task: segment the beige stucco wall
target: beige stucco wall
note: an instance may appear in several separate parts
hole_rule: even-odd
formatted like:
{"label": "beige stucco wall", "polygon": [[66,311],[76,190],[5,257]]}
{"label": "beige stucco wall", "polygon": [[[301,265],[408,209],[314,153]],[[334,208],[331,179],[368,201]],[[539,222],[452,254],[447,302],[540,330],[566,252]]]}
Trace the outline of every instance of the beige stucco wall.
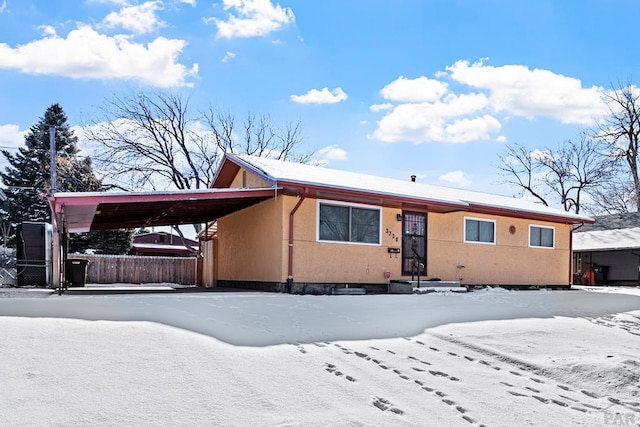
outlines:
{"label": "beige stucco wall", "polygon": [[[430,213],[428,217],[428,269],[429,277],[436,277],[446,280],[460,280],[466,284],[520,284],[565,285],[569,284],[570,241],[571,225],[553,223],[479,214],[462,212],[443,214]],[[464,243],[464,217],[495,220],[496,244]],[[555,249],[529,247],[529,224],[534,225],[555,227]],[[509,230],[511,226],[515,226],[515,233],[511,234]]]}
{"label": "beige stucco wall", "polygon": [[282,250],[281,246],[283,230],[282,215],[282,209],[283,197],[277,197],[260,203],[230,215],[218,219],[218,280],[277,282],[282,282]]}
{"label": "beige stucco wall", "polygon": [[[383,209],[382,216],[382,245],[370,245],[317,241],[317,199],[306,199],[295,214],[294,221],[294,254],[293,277],[295,282],[324,283],[386,283],[385,272],[390,271],[394,280],[400,278],[401,259],[399,255],[389,255],[387,248],[392,247],[401,248],[401,222],[396,220],[396,215],[401,210],[389,209]],[[285,206],[285,212],[289,212],[295,205],[295,200],[290,198]],[[285,232],[288,231],[288,222],[285,227]]]}
{"label": "beige stucco wall", "polygon": [[[446,213],[448,214],[428,213],[427,278],[438,278],[444,280],[459,280],[464,284],[515,284],[567,285],[569,281],[571,225],[527,220],[501,216],[492,216],[467,212]],[[388,248],[402,248],[402,223],[395,218],[401,209],[382,208],[381,245],[317,242],[317,199],[307,198],[301,204],[294,217],[293,280],[299,283],[386,283],[385,272],[390,271],[392,279],[401,279],[402,255],[388,254]],[[219,219],[218,224],[218,280],[270,282],[287,282],[289,215],[300,198],[288,196],[280,196]],[[464,217],[496,220],[496,244],[464,243]],[[555,227],[555,249],[529,247],[529,224]],[[244,179],[245,187],[265,187],[269,184],[248,172],[243,179],[241,169],[232,186],[241,187]],[[516,228],[512,235],[509,230],[511,226]]]}

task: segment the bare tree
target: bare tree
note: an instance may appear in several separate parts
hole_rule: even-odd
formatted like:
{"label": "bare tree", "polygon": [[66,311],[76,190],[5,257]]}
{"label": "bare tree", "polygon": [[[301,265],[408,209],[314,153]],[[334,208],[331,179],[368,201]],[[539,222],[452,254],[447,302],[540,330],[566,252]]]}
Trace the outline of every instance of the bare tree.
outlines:
{"label": "bare tree", "polygon": [[[269,116],[255,116],[250,114],[236,129],[235,117],[229,113],[223,113],[210,106],[208,111],[192,113],[189,107],[189,101],[179,95],[160,93],[139,93],[132,96],[115,96],[102,107],[103,116],[86,127],[86,140],[97,144],[100,148],[93,158],[98,165],[112,176],[117,176],[123,189],[141,188],[181,190],[207,188],[212,182],[219,162],[224,153],[246,154],[299,161],[309,160],[313,153],[296,156],[295,151],[301,143],[300,123],[289,123],[282,129],[275,127]],[[200,225],[195,224],[196,231],[200,231]],[[178,227],[173,228],[182,236]],[[129,184],[123,184],[128,178]]]}
{"label": "bare tree", "polygon": [[598,136],[604,139],[609,145],[613,156],[623,161],[628,167],[633,188],[633,194],[632,199],[635,203],[634,210],[640,211],[640,178],[638,168],[638,158],[640,146],[640,90],[629,82],[625,85],[620,83],[616,86],[612,86],[612,90],[602,92],[608,107],[609,113],[598,126],[597,132]]}
{"label": "bare tree", "polygon": [[606,145],[603,141],[589,137],[586,132],[582,132],[576,139],[565,141],[555,150],[549,148],[531,151],[518,144],[508,145],[506,153],[501,157],[502,163],[499,167],[510,179],[505,182],[520,188],[523,194],[528,194],[545,205],[549,205],[551,200],[559,202],[567,212],[580,213],[581,208],[585,206],[584,198],[585,194],[595,193],[602,184],[609,181],[615,172],[615,159],[607,156],[605,151]]}
{"label": "bare tree", "polygon": [[512,185],[520,190],[522,196],[527,195],[531,196],[544,205],[549,206],[546,197],[545,188],[539,178],[542,172],[542,166],[538,160],[541,152],[537,151],[531,151],[521,145],[516,143],[512,144],[507,144],[505,152],[499,156],[501,163],[497,166],[508,179],[502,183]]}

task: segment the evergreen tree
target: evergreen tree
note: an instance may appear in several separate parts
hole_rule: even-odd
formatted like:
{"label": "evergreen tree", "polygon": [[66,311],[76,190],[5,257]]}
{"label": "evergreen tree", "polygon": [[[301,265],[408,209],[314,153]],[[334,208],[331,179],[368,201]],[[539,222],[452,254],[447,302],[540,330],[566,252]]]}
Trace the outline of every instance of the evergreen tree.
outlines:
{"label": "evergreen tree", "polygon": [[[51,214],[47,198],[51,190],[50,171],[50,144],[49,127],[55,127],[56,171],[56,191],[70,192],[104,191],[102,183],[94,174],[90,157],[82,159],[77,157],[77,138],[68,125],[66,115],[59,104],[53,104],[47,110],[39,122],[31,127],[25,138],[25,147],[20,147],[16,153],[11,153],[6,150],[1,151],[10,165],[0,175],[8,198],[3,206],[13,227],[24,221],[51,222]],[[128,230],[116,230],[107,232],[94,232],[70,236],[69,247],[72,252],[83,252],[92,248],[98,253],[126,253],[131,246],[132,240],[132,232]]]}

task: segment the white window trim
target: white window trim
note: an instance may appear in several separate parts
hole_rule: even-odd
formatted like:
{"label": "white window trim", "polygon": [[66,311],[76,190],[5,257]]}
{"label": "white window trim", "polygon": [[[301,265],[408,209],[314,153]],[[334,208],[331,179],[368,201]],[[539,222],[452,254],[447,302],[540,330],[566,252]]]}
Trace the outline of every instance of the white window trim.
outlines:
{"label": "white window trim", "polygon": [[[336,201],[324,199],[317,199],[316,204],[316,219],[315,223],[316,227],[316,241],[322,243],[344,244],[349,245],[382,246],[382,208],[378,206]],[[320,228],[319,224],[320,218],[320,205],[322,204],[345,207],[353,207],[374,210],[378,210],[379,220],[379,224],[378,243],[353,242],[349,241],[325,240],[321,240],[319,234]]]}
{"label": "white window trim", "polygon": [[[496,220],[484,218],[470,217],[465,216],[463,221],[463,242],[466,243],[476,244],[491,245],[497,245],[497,235]],[[473,220],[493,223],[494,235],[494,242],[474,241],[470,241],[466,239],[466,228],[467,220]]]}
{"label": "white window trim", "polygon": [[[530,248],[546,249],[555,249],[555,242],[556,238],[555,227],[551,226],[547,226],[535,224],[529,224],[528,243],[528,244]],[[546,229],[550,229],[553,230],[553,245],[551,246],[545,246],[539,245],[541,246],[533,245],[531,243],[531,228],[533,227]]]}

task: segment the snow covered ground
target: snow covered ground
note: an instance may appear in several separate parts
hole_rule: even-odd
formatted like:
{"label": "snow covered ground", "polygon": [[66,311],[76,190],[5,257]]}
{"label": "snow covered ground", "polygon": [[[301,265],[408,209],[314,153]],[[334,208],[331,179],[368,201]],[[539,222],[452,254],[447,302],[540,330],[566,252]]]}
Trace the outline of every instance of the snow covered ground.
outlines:
{"label": "snow covered ground", "polygon": [[0,298],[0,424],[10,426],[212,426],[577,426],[640,425],[640,288],[585,288],[572,291],[510,291],[492,289],[463,294],[344,296],[303,296],[255,293],[225,293],[87,296],[53,295],[43,298]]}

